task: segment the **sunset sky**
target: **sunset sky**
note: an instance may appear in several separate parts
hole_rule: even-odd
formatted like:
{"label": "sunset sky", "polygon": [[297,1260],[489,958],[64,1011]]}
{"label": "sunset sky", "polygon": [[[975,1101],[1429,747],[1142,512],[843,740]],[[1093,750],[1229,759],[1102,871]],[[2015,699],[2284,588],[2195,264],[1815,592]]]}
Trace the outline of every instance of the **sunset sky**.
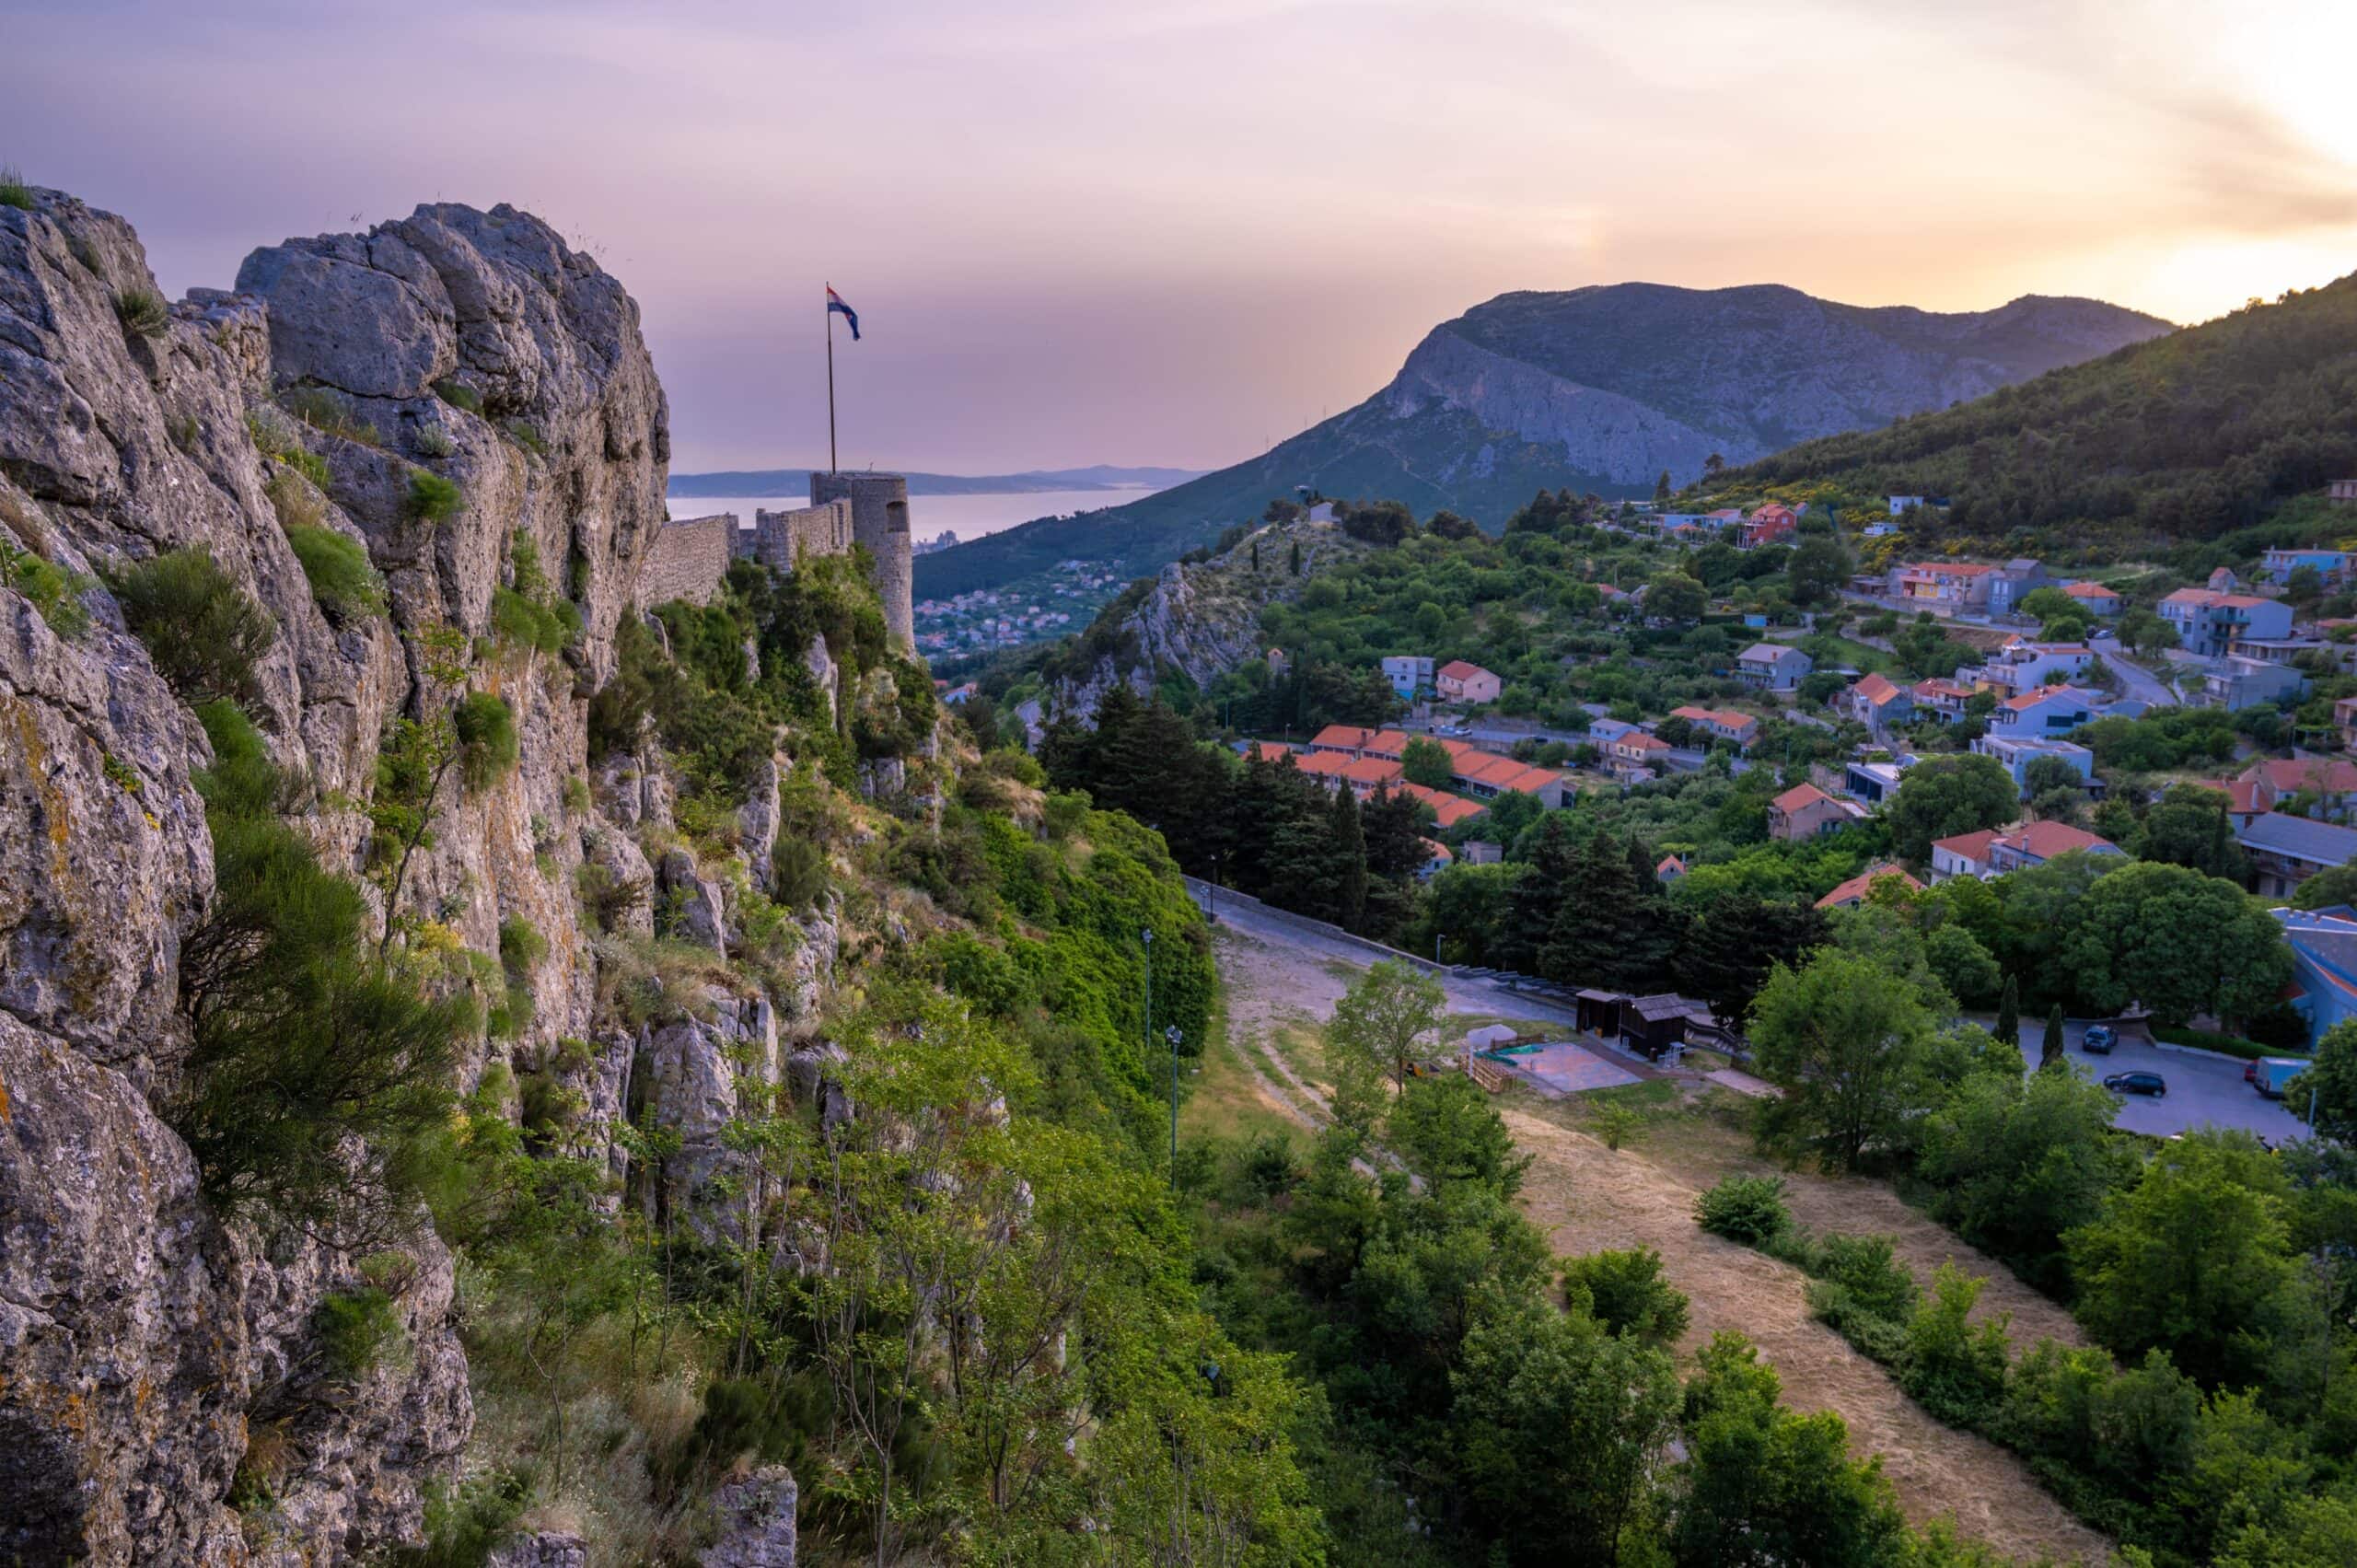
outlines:
{"label": "sunset sky", "polygon": [[2026,292],[2091,295],[2187,322],[2357,269],[2357,123],[2345,76],[2357,50],[2357,6],[2198,0],[1571,4],[1543,0],[1016,0],[806,5],[296,5],[261,0],[163,5],[8,0],[0,160],[133,220],[167,291],[229,284],[245,251],[284,236],[354,228],[435,199],[527,206],[598,256],[635,295],[671,403],[678,469],[809,462],[825,453],[821,283],[830,279],[862,313],[866,342],[838,344],[845,462],[974,472],[1105,461],[1213,466],[1239,459],[1376,389],[1429,327],[1498,292],[1641,279],[1700,286],[1776,281],[1850,302],[1981,309]]}

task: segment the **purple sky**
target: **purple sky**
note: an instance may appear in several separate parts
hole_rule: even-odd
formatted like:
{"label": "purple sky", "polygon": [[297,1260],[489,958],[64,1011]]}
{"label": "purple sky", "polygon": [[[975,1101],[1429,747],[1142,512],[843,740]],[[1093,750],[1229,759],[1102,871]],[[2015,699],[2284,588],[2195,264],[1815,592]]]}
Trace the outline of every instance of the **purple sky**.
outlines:
{"label": "purple sky", "polygon": [[1534,0],[1114,0],[792,4],[319,6],[247,0],[168,5],[10,0],[0,159],[132,219],[167,290],[228,283],[248,249],[291,235],[353,228],[435,199],[527,206],[596,254],[637,296],[672,405],[679,469],[808,462],[823,455],[822,280],[861,309],[866,342],[837,344],[845,461],[970,472],[1105,461],[1211,466],[1238,459],[1376,389],[1428,327],[1499,291],[1644,279],[1702,286],[1777,281],[1857,303],[1982,308],[2026,292],[2090,294],[2189,321],[2357,266],[2357,123],[2340,75],[2357,52],[2357,6],[2192,0],[1996,0],[1968,7],[1895,0],[1651,0],[1643,7]]}

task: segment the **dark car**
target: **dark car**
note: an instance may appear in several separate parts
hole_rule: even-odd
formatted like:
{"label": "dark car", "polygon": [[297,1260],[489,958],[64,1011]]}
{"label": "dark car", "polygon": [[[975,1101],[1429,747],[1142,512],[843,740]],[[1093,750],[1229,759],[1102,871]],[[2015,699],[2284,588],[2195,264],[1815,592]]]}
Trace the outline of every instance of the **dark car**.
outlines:
{"label": "dark car", "polygon": [[2110,1053],[2117,1040],[2116,1031],[2109,1026],[2095,1024],[2087,1027],[2084,1035],[2083,1049],[2089,1053]]}
{"label": "dark car", "polygon": [[2158,1073],[2138,1071],[2109,1075],[2102,1081],[2106,1088],[2119,1094],[2136,1094],[2165,1098],[2167,1089],[2165,1078]]}

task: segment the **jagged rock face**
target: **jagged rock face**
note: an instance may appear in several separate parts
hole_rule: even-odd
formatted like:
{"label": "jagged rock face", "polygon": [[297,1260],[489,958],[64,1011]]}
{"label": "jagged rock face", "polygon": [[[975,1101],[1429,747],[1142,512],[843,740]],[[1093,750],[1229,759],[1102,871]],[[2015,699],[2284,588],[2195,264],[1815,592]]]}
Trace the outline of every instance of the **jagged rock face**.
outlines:
{"label": "jagged rock face", "polygon": [[797,1559],[796,1483],[790,1471],[782,1467],[769,1467],[723,1487],[713,1501],[722,1533],[720,1539],[699,1555],[700,1568],[794,1568]]}
{"label": "jagged rock face", "polygon": [[[160,312],[140,242],[125,222],[48,191],[29,210],[0,206],[0,542],[92,575],[183,546],[203,546],[276,622],[252,708],[280,765],[315,784],[320,804],[303,823],[331,862],[358,869],[381,738],[419,699],[418,633],[438,624],[482,640],[519,533],[586,626],[564,655],[493,653],[471,679],[512,704],[522,765],[480,794],[450,789],[401,901],[482,953],[497,952],[502,918],[528,919],[548,944],[529,983],[536,1016],[518,1054],[593,1031],[596,955],[573,873],[593,858],[643,897],[652,874],[632,841],[566,786],[586,773],[586,695],[608,671],[644,546],[662,519],[668,416],[627,294],[528,215],[436,205],[365,234],[290,242],[255,253],[232,293],[201,291]],[[447,1470],[472,1427],[447,1255],[429,1231],[401,1244],[407,1261],[389,1284],[406,1350],[354,1381],[323,1368],[313,1323],[322,1299],[359,1285],[348,1256],[209,1216],[187,1150],[148,1107],[179,1067],[179,944],[212,896],[213,852],[192,778],[211,761],[201,727],[159,679],[103,587],[81,596],[94,623],[76,639],[59,635],[22,596],[0,587],[0,1558],[27,1562],[330,1563],[367,1558],[418,1529],[420,1484]],[[318,606],[269,493],[273,451],[300,447],[325,463],[313,520],[363,544],[386,580],[389,614],[332,622]],[[457,514],[431,526],[409,514],[417,472],[458,485]],[[608,1122],[621,1110],[631,1051],[609,1047],[594,1063]],[[658,771],[638,791],[643,815],[668,810]]]}
{"label": "jagged rock face", "polygon": [[[1211,562],[1166,563],[1144,598],[1120,618],[1109,642],[1117,651],[1101,656],[1085,677],[1057,684],[1057,709],[1086,722],[1115,682],[1126,682],[1142,697],[1149,696],[1161,672],[1181,670],[1200,687],[1266,653],[1260,635],[1260,611],[1269,604],[1294,600],[1317,573],[1360,548],[1333,526],[1298,522],[1262,528]],[[1299,575],[1292,570],[1292,552],[1297,545],[1302,557]]]}

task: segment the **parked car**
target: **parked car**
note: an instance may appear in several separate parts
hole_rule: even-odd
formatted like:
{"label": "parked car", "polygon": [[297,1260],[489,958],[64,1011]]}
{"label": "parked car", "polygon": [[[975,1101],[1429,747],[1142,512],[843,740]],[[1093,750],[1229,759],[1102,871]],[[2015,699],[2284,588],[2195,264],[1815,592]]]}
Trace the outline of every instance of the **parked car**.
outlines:
{"label": "parked car", "polygon": [[2117,1038],[2115,1029],[2109,1026],[2099,1024],[2092,1024],[2085,1028],[2083,1042],[2083,1049],[2089,1053],[2108,1053],[2113,1050]]}
{"label": "parked car", "polygon": [[2107,640],[2115,638],[2117,634],[2115,631],[2108,627],[2098,627],[2090,633],[2092,640]]}
{"label": "parked car", "polygon": [[2134,1094],[2165,1098],[2167,1091],[2165,1081],[2162,1074],[2151,1072],[2137,1071],[2108,1075],[2103,1081],[2104,1087],[2116,1093],[2125,1095]]}

